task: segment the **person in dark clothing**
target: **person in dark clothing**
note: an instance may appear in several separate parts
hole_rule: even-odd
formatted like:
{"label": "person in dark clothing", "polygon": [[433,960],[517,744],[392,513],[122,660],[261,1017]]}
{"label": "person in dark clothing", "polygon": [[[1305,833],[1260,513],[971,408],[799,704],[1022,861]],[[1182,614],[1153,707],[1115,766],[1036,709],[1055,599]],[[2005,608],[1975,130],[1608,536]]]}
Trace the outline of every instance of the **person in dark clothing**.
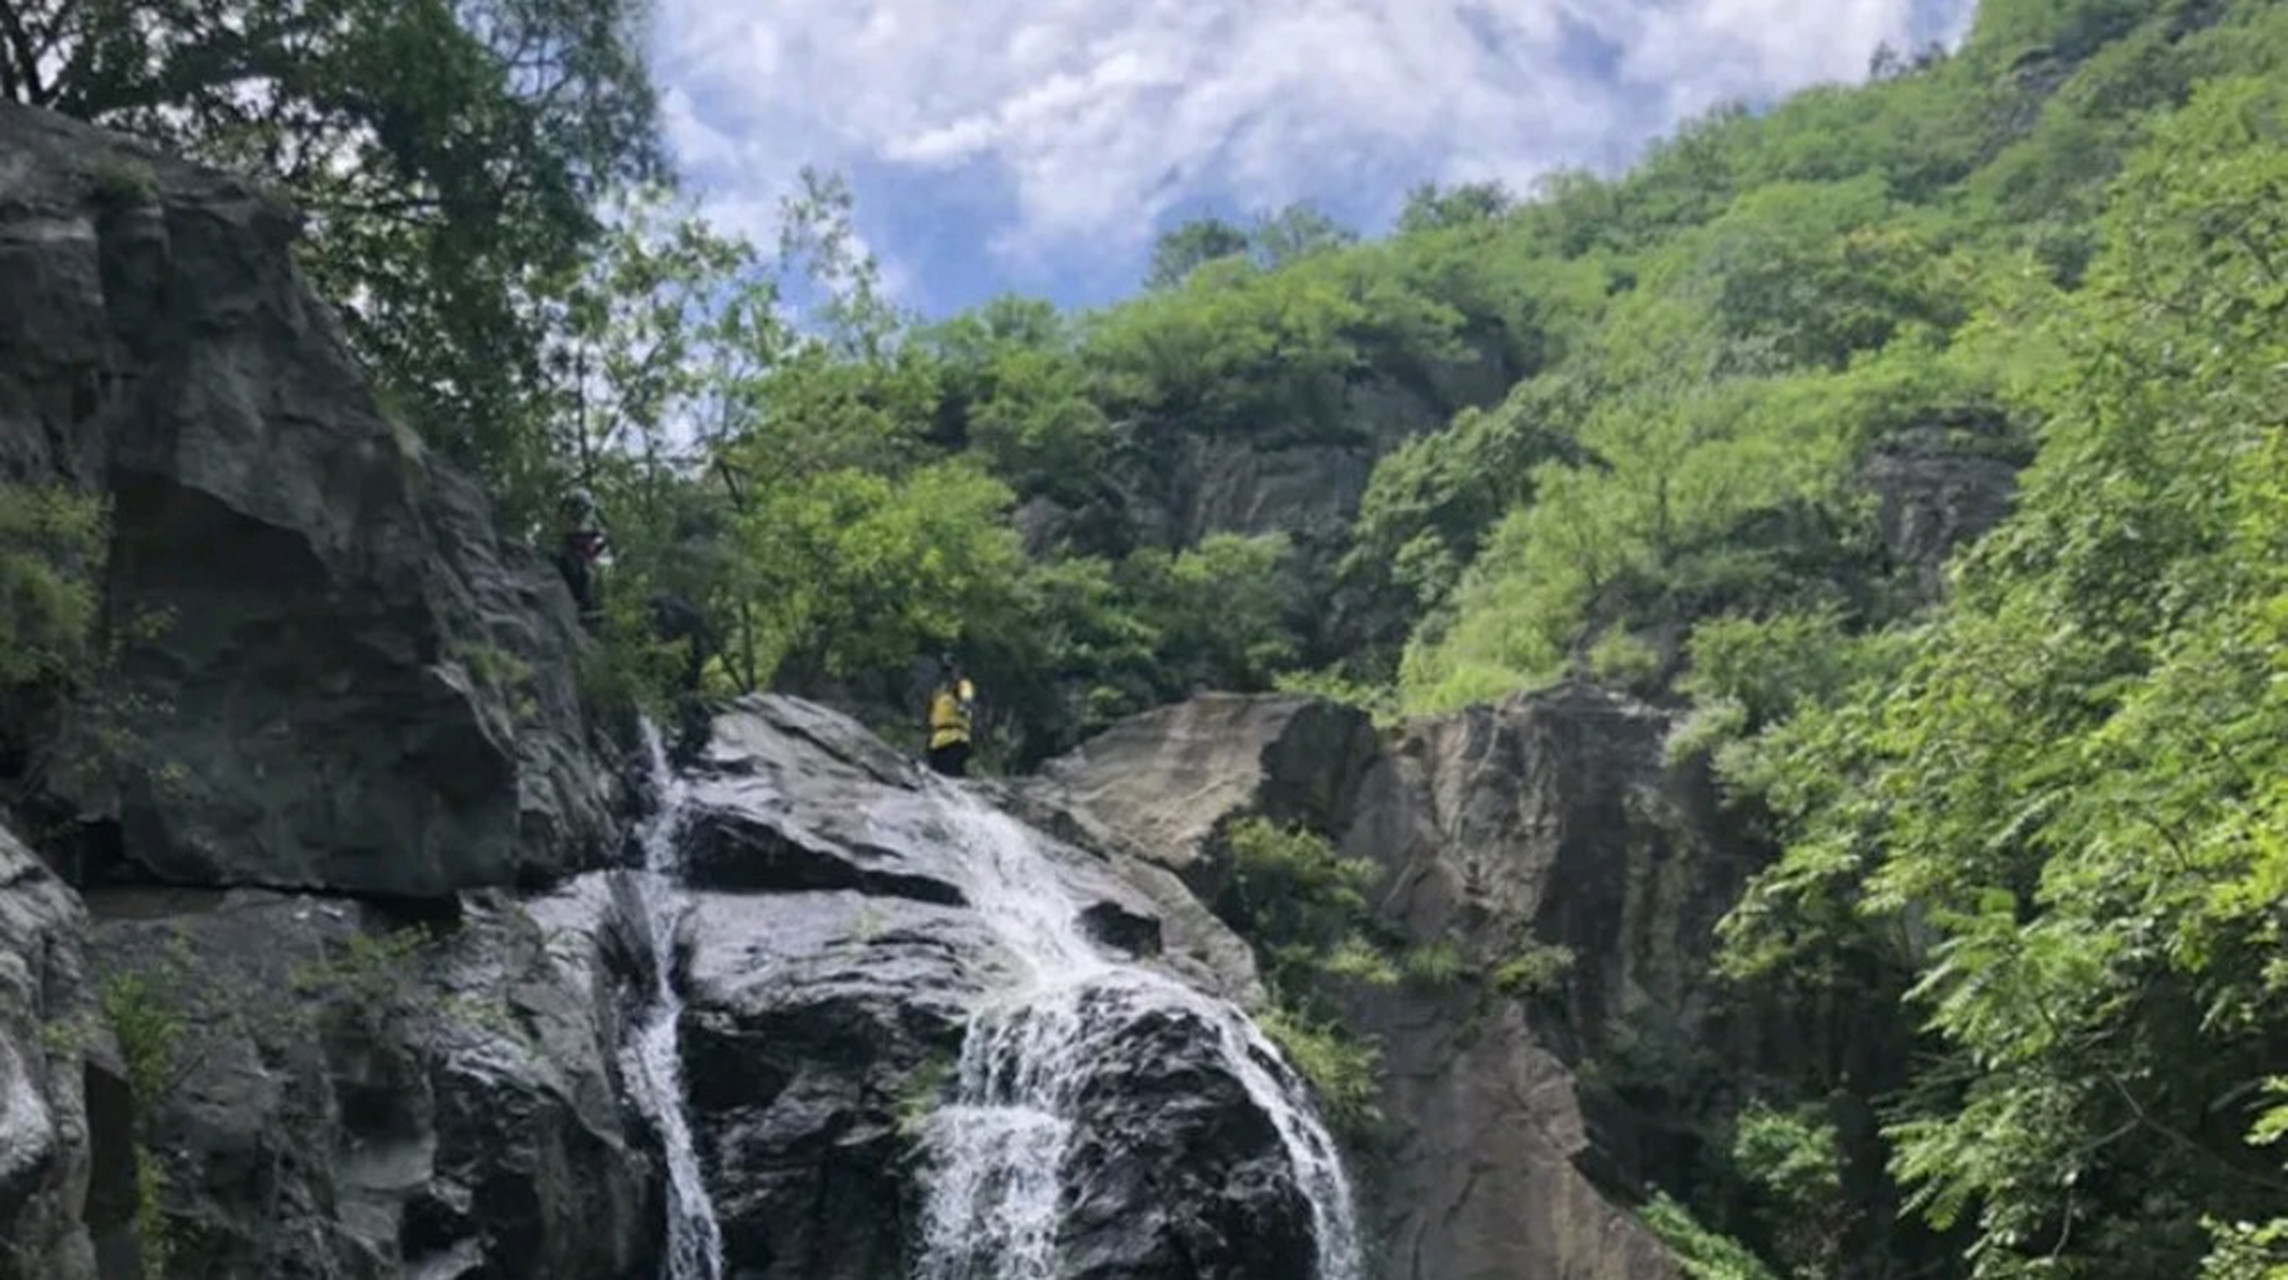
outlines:
{"label": "person in dark clothing", "polygon": [[594,498],[583,489],[567,495],[560,505],[563,533],[557,556],[557,565],[565,580],[584,623],[593,624],[602,614],[598,572],[609,548]]}
{"label": "person in dark clothing", "polygon": [[952,777],[965,777],[971,749],[975,694],[974,686],[962,673],[952,654],[940,655],[938,684],[930,696],[927,717],[927,759],[931,767],[941,774]]}
{"label": "person in dark clothing", "polygon": [[697,694],[707,665],[715,653],[712,631],[704,612],[687,598],[671,592],[659,592],[649,600],[650,623],[654,635],[668,642],[681,642],[686,646],[685,661],[679,679],[679,689],[686,694]]}

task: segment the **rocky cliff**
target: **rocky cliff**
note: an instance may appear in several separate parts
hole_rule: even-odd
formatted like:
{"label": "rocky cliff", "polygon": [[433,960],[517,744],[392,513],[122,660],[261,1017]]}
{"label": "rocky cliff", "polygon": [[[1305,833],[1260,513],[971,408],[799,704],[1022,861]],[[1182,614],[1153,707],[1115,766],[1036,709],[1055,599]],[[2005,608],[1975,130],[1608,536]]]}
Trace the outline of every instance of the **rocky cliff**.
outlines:
{"label": "rocky cliff", "polygon": [[606,776],[595,766],[573,684],[576,625],[563,589],[538,555],[499,536],[483,494],[383,415],[329,316],[293,268],[294,215],[245,181],[177,162],[124,139],[47,113],[0,104],[0,397],[0,484],[62,486],[101,497],[110,515],[102,585],[105,669],[33,744],[29,764],[49,820],[81,834],[73,877],[431,895],[471,886],[544,881],[598,860],[610,833]]}
{"label": "rocky cliff", "polygon": [[92,1238],[85,1213],[95,1172],[87,1093],[104,1093],[117,1084],[117,1063],[94,1015],[94,992],[85,968],[86,913],[74,895],[5,829],[0,826],[0,1277],[83,1277],[93,1274]]}
{"label": "rocky cliff", "polygon": [[[693,1121],[733,1272],[769,1278],[974,1273],[933,1269],[953,1251],[930,1225],[932,1186],[913,1177],[916,1165],[946,1179],[967,1155],[957,1133],[932,1144],[931,1118],[945,1108],[992,1108],[964,1094],[959,1072],[972,1012],[1041,981],[1038,940],[1010,930],[1007,911],[1036,911],[1043,936],[1070,922],[1106,956],[1192,977],[1185,990],[1242,988],[1246,974],[1218,975],[1219,959],[1239,950],[1205,917],[1168,918],[1103,857],[1007,820],[931,779],[845,718],[790,699],[759,698],[722,717],[689,771],[684,877],[692,892],[685,1050]],[[1105,1017],[1087,1055],[1068,1063],[1075,1106],[1059,1175],[1069,1204],[1048,1251],[1075,1277],[1309,1277],[1313,1229],[1269,1116],[1241,1085],[1200,1006],[1140,1000]],[[1130,997],[1112,969],[1097,990],[1110,1007]],[[986,1248],[970,1265],[1011,1262]]]}
{"label": "rocky cliff", "polygon": [[1123,830],[1139,851],[1212,896],[1230,868],[1222,836],[1237,819],[1258,815],[1316,831],[1378,867],[1373,913],[1378,930],[1409,949],[1441,944],[1458,952],[1463,976],[1439,989],[1349,987],[1345,1025],[1380,1045],[1380,1131],[1361,1153],[1379,1276],[1468,1280],[1544,1276],[1634,1278],[1678,1275],[1665,1247],[1627,1211],[1658,1187],[1678,1190],[1702,1174],[1717,1124],[1765,1058],[1778,1052],[1883,1054],[1882,1044],[1822,1045],[1805,1018],[1734,1007],[1709,976],[1714,926],[1762,854],[1722,812],[1701,768],[1664,762],[1668,715],[1592,686],[1573,685],[1380,734],[1360,715],[1303,698],[1212,696],[1138,717],[1047,767],[1033,802],[1073,810],[1075,824]]}

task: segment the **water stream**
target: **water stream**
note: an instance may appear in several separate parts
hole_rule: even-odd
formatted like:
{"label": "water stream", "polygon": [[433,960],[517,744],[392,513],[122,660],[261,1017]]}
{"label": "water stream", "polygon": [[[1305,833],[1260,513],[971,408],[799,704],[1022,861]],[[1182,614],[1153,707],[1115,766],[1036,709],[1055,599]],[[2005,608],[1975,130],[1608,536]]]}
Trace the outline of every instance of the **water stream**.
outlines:
{"label": "water stream", "polygon": [[685,902],[680,879],[680,841],[685,813],[686,786],[669,765],[656,727],[647,720],[642,723],[643,739],[659,805],[641,835],[645,866],[631,877],[637,903],[636,922],[653,959],[655,989],[648,1016],[630,1044],[625,1067],[660,1135],[668,1170],[668,1253],[660,1280],[718,1280],[723,1269],[720,1231],[704,1181],[688,1121],[682,1078],[679,1038],[682,999],[673,982],[675,938]]}
{"label": "water stream", "polygon": [[925,1138],[930,1154],[919,1280],[1055,1280],[1056,1232],[1064,1209],[1063,1165],[1077,1115],[1076,1092],[1136,1018],[1150,1010],[1178,1011],[1213,1031],[1222,1062],[1275,1125],[1295,1179],[1312,1210],[1318,1280],[1357,1280],[1362,1266],[1352,1193],[1336,1147],[1298,1084],[1263,1066],[1277,1054],[1241,1011],[1156,970],[1107,957],[1081,930],[1078,904],[1064,890],[1055,866],[1027,828],[956,786],[936,787],[969,901],[1021,966],[1020,975],[974,1010],[957,1068],[954,1099],[931,1116]]}

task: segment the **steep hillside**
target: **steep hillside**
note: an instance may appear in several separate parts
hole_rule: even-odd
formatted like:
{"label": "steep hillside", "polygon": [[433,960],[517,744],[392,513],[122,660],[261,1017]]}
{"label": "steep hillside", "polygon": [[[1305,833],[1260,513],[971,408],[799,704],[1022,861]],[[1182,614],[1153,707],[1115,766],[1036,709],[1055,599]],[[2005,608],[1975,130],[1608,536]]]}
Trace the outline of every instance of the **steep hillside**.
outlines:
{"label": "steep hillside", "polygon": [[[590,398],[636,459],[608,450],[589,469],[625,542],[628,597],[662,584],[702,604],[714,624],[720,688],[776,682],[906,717],[915,657],[957,643],[994,698],[994,756],[1032,761],[1125,713],[1205,687],[1259,689],[1297,680],[1437,710],[1539,683],[1577,666],[1654,693],[1684,672],[1694,620],[1787,612],[1850,632],[1889,624],[1931,598],[1946,551],[1993,524],[2036,430],[2010,393],[2049,357],[2021,323],[2082,285],[2117,171],[2159,118],[2204,82],[2274,70],[2284,41],[2278,6],[2253,1],[2146,5],[2017,2],[1987,4],[1963,49],[1879,58],[1872,83],[1805,92],[1759,114],[1726,110],[1689,124],[1616,181],[1561,174],[1525,200],[1493,188],[1423,189],[1390,239],[1364,245],[1305,210],[1170,234],[1148,293],[1075,317],[1014,297],[926,328],[900,318],[832,231],[848,193],[821,187],[798,212],[821,228],[809,267],[834,299],[823,341],[776,330],[762,303],[787,267],[655,213],[598,268]],[[644,462],[693,414],[710,425],[679,481]],[[673,307],[612,303],[610,280],[665,281]],[[687,360],[674,379],[641,362],[663,329]]]}

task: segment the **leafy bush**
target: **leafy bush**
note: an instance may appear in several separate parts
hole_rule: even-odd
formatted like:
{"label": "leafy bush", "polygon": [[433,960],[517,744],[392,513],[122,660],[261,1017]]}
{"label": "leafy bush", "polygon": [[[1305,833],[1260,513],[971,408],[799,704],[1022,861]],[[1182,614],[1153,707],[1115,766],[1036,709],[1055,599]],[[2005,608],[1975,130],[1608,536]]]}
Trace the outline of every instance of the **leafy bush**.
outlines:
{"label": "leafy bush", "polygon": [[121,1052],[135,1108],[134,1167],[135,1202],[131,1220],[144,1268],[164,1275],[175,1246],[175,1229],[162,1208],[167,1182],[163,1159],[152,1143],[156,1118],[188,1068],[183,1049],[186,1030],[207,1014],[194,984],[194,960],[187,939],[179,933],[165,951],[146,967],[104,975],[97,984],[98,1007]]}
{"label": "leafy bush", "polygon": [[96,610],[108,513],[100,500],[61,489],[0,485],[0,686],[56,679],[85,657]]}
{"label": "leafy bush", "polygon": [[1368,914],[1367,893],[1378,873],[1370,860],[1342,857],[1325,838],[1300,828],[1282,828],[1261,817],[1241,820],[1226,831],[1221,841],[1230,869],[1227,885],[1214,902],[1219,914],[1267,957],[1267,976],[1275,987],[1302,991],[1336,954],[1365,943],[1357,932]]}
{"label": "leafy bush", "polygon": [[1470,970],[1469,962],[1459,947],[1450,941],[1441,939],[1430,943],[1409,948],[1403,952],[1399,964],[1400,971],[1408,982],[1431,988],[1443,988],[1458,983]]}
{"label": "leafy bush", "polygon": [[1379,1048],[1332,1021],[1316,1021],[1308,1015],[1276,1003],[1257,1015],[1256,1022],[1312,1087],[1313,1092],[1330,1125],[1339,1132],[1357,1138],[1382,1118],[1376,1103]]}
{"label": "leafy bush", "polygon": [[1537,996],[1554,990],[1570,972],[1577,959],[1571,949],[1560,945],[1527,940],[1493,968],[1490,978],[1496,990],[1514,998]]}
{"label": "leafy bush", "polygon": [[1832,1274],[1840,1264],[1838,1254],[1849,1211],[1842,1203],[1842,1157],[1834,1125],[1813,1106],[1784,1112],[1754,1103],[1737,1117],[1732,1157],[1748,1181],[1762,1190],[1778,1253],[1802,1275]]}
{"label": "leafy bush", "polygon": [[1685,1274],[1695,1280],[1782,1280],[1772,1268],[1738,1242],[1702,1226],[1687,1207],[1662,1191],[1638,1211],[1639,1218],[1673,1250]]}
{"label": "leafy bush", "polygon": [[1342,857],[1325,838],[1300,827],[1283,827],[1253,816],[1230,826],[1220,841],[1230,867],[1228,885],[1213,903],[1219,915],[1250,943],[1262,965],[1273,1004],[1257,1021],[1313,1084],[1332,1124],[1356,1138],[1378,1118],[1373,1105],[1379,1049],[1361,1040],[1332,1014],[1324,997],[1331,982],[1389,988],[1404,980],[1431,981],[1445,975],[1446,956],[1393,958],[1388,949],[1366,932],[1369,915],[1366,893],[1378,875],[1370,860]]}

